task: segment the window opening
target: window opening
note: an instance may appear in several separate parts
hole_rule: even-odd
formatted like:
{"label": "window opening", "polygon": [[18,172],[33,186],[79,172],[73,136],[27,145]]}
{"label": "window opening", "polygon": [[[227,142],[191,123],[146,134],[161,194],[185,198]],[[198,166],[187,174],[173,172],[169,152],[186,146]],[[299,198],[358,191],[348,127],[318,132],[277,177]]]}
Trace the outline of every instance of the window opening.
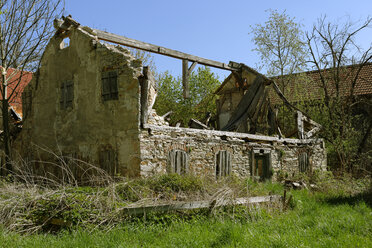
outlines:
{"label": "window opening", "polygon": [[303,152],[298,155],[299,167],[299,171],[303,173],[307,172],[309,169],[309,157],[307,152]]}
{"label": "window opening", "polygon": [[102,169],[107,172],[110,176],[114,176],[116,174],[117,168],[117,155],[115,150],[111,149],[107,149],[100,151],[99,156],[100,165],[101,169]]}
{"label": "window opening", "polygon": [[252,175],[256,178],[261,180],[270,179],[272,175],[271,170],[271,164],[270,157],[270,153],[264,153],[262,154],[258,153],[254,153],[252,164]]}
{"label": "window opening", "polygon": [[117,76],[117,71],[110,71],[106,72],[103,72],[102,75],[102,96],[104,101],[113,100],[118,100],[118,95]]}
{"label": "window opening", "polygon": [[215,167],[216,165],[216,177],[227,176],[231,174],[231,155],[228,151],[222,150],[224,151],[219,151],[216,155],[216,162]]}
{"label": "window opening", "polygon": [[63,82],[61,86],[61,98],[60,102],[61,106],[61,109],[66,109],[69,107],[73,107],[74,90],[73,87],[73,81],[65,81],[67,82]]}
{"label": "window opening", "polygon": [[70,46],[70,39],[71,38],[68,37],[64,38],[60,44],[60,49],[64,49]]}
{"label": "window opening", "polygon": [[186,174],[187,172],[188,161],[187,154],[185,151],[177,150],[173,150],[169,152],[169,162],[170,168],[169,168],[171,173],[176,173],[182,175]]}

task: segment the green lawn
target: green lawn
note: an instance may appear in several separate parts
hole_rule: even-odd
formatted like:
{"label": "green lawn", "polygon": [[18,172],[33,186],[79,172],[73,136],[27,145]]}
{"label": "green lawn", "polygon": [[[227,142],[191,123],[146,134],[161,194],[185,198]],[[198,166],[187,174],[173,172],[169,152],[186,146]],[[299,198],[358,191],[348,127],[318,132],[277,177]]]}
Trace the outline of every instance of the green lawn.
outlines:
{"label": "green lawn", "polygon": [[371,202],[367,197],[353,196],[331,196],[320,193],[312,193],[304,191],[293,191],[295,206],[293,210],[289,210],[284,213],[277,213],[270,211],[263,211],[258,215],[250,220],[240,221],[229,219],[200,217],[193,220],[183,221],[178,220],[167,224],[155,224],[155,221],[124,224],[109,231],[92,230],[82,230],[64,231],[57,234],[45,234],[23,235],[1,231],[0,247],[372,247],[372,211]]}

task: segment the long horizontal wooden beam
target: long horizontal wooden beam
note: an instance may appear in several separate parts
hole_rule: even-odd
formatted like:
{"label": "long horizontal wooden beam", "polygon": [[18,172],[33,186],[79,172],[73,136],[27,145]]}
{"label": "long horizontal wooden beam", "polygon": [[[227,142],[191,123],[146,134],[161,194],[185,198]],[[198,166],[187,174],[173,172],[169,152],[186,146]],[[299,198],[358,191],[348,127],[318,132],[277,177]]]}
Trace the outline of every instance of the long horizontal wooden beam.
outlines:
{"label": "long horizontal wooden beam", "polygon": [[125,214],[135,215],[140,214],[151,212],[165,212],[175,210],[187,210],[218,207],[233,205],[244,205],[261,203],[272,202],[279,202],[284,199],[278,195],[271,195],[269,196],[265,196],[251,197],[231,199],[224,199],[220,201],[212,201],[208,200],[202,201],[182,202],[178,202],[167,204],[159,204],[147,205],[139,206],[135,204],[127,207],[123,207],[120,211]]}
{"label": "long horizontal wooden beam", "polygon": [[239,69],[231,67],[227,64],[207,59],[185,53],[144,42],[122,36],[100,30],[94,29],[94,31],[97,35],[98,39],[126,46],[150,52],[172,57],[175,58],[185,60],[192,62],[196,62],[203,65],[231,71],[236,71]]}

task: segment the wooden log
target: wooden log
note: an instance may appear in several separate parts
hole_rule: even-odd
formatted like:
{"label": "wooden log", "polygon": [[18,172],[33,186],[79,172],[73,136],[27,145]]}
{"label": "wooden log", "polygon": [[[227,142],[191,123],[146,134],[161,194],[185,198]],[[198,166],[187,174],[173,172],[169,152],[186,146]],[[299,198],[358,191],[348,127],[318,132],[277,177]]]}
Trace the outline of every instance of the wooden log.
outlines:
{"label": "wooden log", "polygon": [[260,203],[271,202],[277,202],[282,200],[282,197],[278,195],[272,195],[270,196],[263,196],[242,198],[230,199],[225,199],[221,201],[202,201],[182,202],[170,204],[158,204],[139,206],[134,205],[126,207],[120,209],[121,212],[125,214],[134,215],[141,214],[149,212],[165,212],[175,210],[188,210],[197,209],[226,206],[241,205]]}
{"label": "wooden log", "polygon": [[167,56],[180,59],[184,59],[189,61],[196,62],[200,64],[217,68],[222,69],[233,71],[237,71],[240,69],[230,67],[230,66],[224,63],[219,62],[203,58],[174,50],[159,46],[129,38],[115,34],[95,29],[92,30],[96,33],[98,39],[123,45],[134,48]]}
{"label": "wooden log", "polygon": [[184,59],[182,61],[182,76],[183,92],[183,96],[186,100],[187,99],[190,97],[189,92],[189,73],[188,60]]}
{"label": "wooden log", "polygon": [[279,138],[277,137],[260,135],[244,133],[231,132],[215,130],[210,130],[194,129],[178,127],[164,126],[160,126],[149,124],[145,124],[144,127],[146,129],[150,129],[158,131],[163,131],[167,132],[169,131],[182,132],[183,134],[194,135],[197,133],[208,135],[213,135],[217,137],[221,137],[224,136],[228,137],[241,139],[245,140],[249,140],[269,142],[285,142],[291,144],[302,144],[315,143],[319,142],[319,139],[299,139]]}
{"label": "wooden log", "polygon": [[304,129],[303,118],[302,118],[303,116],[301,111],[297,111],[297,119],[298,135],[300,139],[303,139],[304,137]]}

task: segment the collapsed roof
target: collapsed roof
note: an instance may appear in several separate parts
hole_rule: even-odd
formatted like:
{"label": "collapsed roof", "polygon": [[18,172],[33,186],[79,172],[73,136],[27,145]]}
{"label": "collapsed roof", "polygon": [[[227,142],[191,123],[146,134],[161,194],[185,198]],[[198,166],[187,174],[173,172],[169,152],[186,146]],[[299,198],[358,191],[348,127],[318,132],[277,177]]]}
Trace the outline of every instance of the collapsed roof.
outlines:
{"label": "collapsed roof", "polygon": [[[244,93],[235,109],[233,109],[230,117],[227,123],[219,129],[226,131],[236,131],[241,123],[249,120],[254,123],[261,116],[266,115],[269,126],[282,136],[279,126],[277,124],[277,117],[271,105],[267,90],[268,87],[272,87],[280,99],[292,110],[297,112],[297,117],[299,138],[309,138],[315,134],[321,127],[319,124],[313,121],[287,100],[275,82],[267,77],[246,65],[241,63],[231,62],[227,64],[199,57],[163,47],[125,37],[100,30],[88,28],[90,32],[96,36],[98,40],[106,41],[150,52],[172,57],[182,60],[182,74],[184,94],[185,99],[189,97],[188,77],[197,64],[208,66],[231,71],[230,75],[216,91],[215,94],[222,95],[231,90],[229,85],[230,79],[234,78],[236,83],[235,87]],[[54,24],[57,29],[57,34],[62,37],[68,37],[70,29],[81,25],[70,17],[72,16],[62,17],[62,20],[56,19]],[[304,122],[307,122],[311,127],[309,132],[304,133]]]}

